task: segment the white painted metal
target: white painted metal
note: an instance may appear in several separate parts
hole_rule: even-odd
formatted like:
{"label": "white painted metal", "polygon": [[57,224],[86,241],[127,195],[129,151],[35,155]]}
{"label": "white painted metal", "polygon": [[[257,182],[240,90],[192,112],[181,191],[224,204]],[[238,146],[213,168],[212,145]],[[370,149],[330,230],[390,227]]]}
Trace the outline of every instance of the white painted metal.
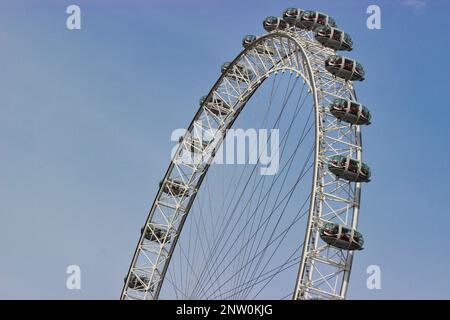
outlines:
{"label": "white painted metal", "polygon": [[[328,112],[327,108],[334,98],[339,97],[356,100],[352,83],[332,76],[324,67],[324,62],[328,56],[335,54],[333,50],[324,47],[314,40],[313,33],[293,28],[285,31],[274,31],[259,38],[240,53],[214,85],[189,126],[188,131],[193,137],[209,135],[207,146],[196,151],[198,161],[191,163],[183,162],[183,155],[193,147],[188,134],[184,137],[166,173],[160,189],[154,201],[145,225],[145,229],[140,238],[121,295],[121,299],[157,299],[173,252],[192,204],[217,150],[221,144],[227,132],[257,88],[271,75],[278,72],[289,72],[303,78],[312,93],[315,110],[315,164],[312,185],[312,193],[303,252],[293,298],[298,299],[345,299],[353,256],[350,252],[328,246],[319,238],[319,227],[326,222],[335,222],[353,229],[357,227],[359,208],[360,184],[336,179],[327,169],[327,161],[333,155],[346,155],[361,160],[361,128],[341,122]],[[165,237],[156,241],[148,241],[144,235],[156,227],[166,230]],[[176,181],[182,186],[175,192],[167,192],[167,181]],[[230,113],[216,111],[222,101],[229,107]],[[242,73],[242,66],[252,71],[253,78]],[[132,286],[137,281],[141,285]]]}

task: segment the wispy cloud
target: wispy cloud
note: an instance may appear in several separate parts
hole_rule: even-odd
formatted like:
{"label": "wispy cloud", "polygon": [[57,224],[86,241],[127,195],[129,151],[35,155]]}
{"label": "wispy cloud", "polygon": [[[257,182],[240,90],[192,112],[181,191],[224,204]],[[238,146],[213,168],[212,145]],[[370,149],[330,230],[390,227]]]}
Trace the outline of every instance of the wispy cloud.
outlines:
{"label": "wispy cloud", "polygon": [[426,0],[402,0],[402,4],[407,7],[413,9],[413,10],[416,14],[420,14],[423,13],[427,5],[428,4],[424,1]]}

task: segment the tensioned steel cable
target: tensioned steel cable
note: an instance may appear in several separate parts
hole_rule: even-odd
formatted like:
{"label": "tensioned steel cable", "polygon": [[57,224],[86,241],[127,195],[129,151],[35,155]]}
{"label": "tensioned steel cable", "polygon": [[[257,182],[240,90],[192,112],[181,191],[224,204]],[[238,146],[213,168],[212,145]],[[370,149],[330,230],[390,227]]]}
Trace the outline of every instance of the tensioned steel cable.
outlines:
{"label": "tensioned steel cable", "polygon": [[[217,251],[218,244],[219,246],[227,230],[230,225],[230,223],[236,208],[235,207],[228,219],[218,239],[215,244],[213,253],[216,257],[213,259],[214,258],[209,258],[205,268],[208,268],[211,261],[214,261],[214,263],[217,261],[217,256],[220,256],[214,253],[218,253],[222,250]],[[284,107],[287,105],[284,105],[279,114],[275,123],[276,124],[278,124],[280,120],[283,113]],[[244,188],[246,188],[250,180],[248,180],[252,177],[250,176],[246,183]],[[227,213],[233,201],[232,199],[230,202],[230,206],[228,206],[227,211]],[[253,174],[256,168],[257,167],[254,167],[252,172]],[[239,201],[242,197],[242,193],[239,199]],[[222,244],[221,248],[223,249],[224,246]],[[237,188],[234,193],[234,194],[235,196]],[[202,279],[202,276],[200,276],[200,279]],[[225,213],[226,216],[228,214],[226,213]],[[204,274],[204,271],[201,273]],[[259,162],[259,158],[258,156],[258,160]],[[195,295],[195,291],[194,289],[194,293]],[[287,89],[286,94],[288,91]],[[269,136],[268,141],[270,138]],[[291,92],[292,94],[292,89]]]}
{"label": "tensioned steel cable", "polygon": [[[296,152],[298,149],[299,148],[296,148]],[[292,156],[291,159],[289,160],[292,160]],[[241,232],[237,233],[240,234],[240,233]],[[222,258],[222,260],[221,263],[223,260]],[[291,161],[291,163],[292,163],[292,162]],[[228,255],[228,252],[227,253]]]}
{"label": "tensioned steel cable", "polygon": [[[278,89],[279,85],[279,82],[275,88],[276,79],[277,79],[276,75],[275,74],[274,80],[272,84],[272,93]],[[269,103],[268,107],[266,111],[265,118],[263,121],[263,123],[265,123],[267,119],[267,117],[270,111],[272,105],[269,101]],[[241,175],[239,182],[243,176],[244,171]],[[210,249],[210,253],[213,253],[213,251],[214,250]],[[206,178],[207,180],[209,176],[207,174]],[[230,191],[233,188],[229,188]],[[223,215],[223,217],[226,217],[226,215]],[[268,100],[271,101],[271,100],[272,99]],[[236,168],[236,166],[233,167]],[[231,181],[230,184],[231,186]],[[209,199],[210,201],[210,196]],[[217,221],[219,221],[218,219]],[[203,230],[205,231],[207,230]],[[208,232],[204,232],[206,233]],[[227,192],[228,194],[228,191]],[[194,215],[195,217],[195,214]],[[215,228],[214,229],[215,231]]]}
{"label": "tensioned steel cable", "polygon": [[[202,242],[206,239],[202,239],[203,241],[199,241],[199,237],[195,237],[197,241],[191,252],[191,242],[193,237],[188,237],[188,254],[185,253],[183,249],[183,248],[180,249],[183,253],[186,258],[186,260],[190,260],[191,254],[196,252],[197,242],[200,242],[200,248],[204,256],[205,250],[202,243]],[[201,201],[196,201],[198,206],[199,206],[200,215],[199,219],[202,226],[201,228],[205,231],[206,227],[204,220],[203,209],[202,210],[203,204],[199,202]],[[189,225],[191,230],[194,226],[192,224],[194,220],[195,229],[200,230],[199,223],[198,223],[196,215],[192,214],[190,217],[191,220]],[[208,196],[207,198],[208,200],[210,210],[212,208],[211,203],[211,192],[209,184],[209,182],[205,183],[205,193],[207,190]],[[207,247],[207,251],[210,251],[210,253],[215,253],[218,251],[212,250],[211,250],[212,246],[210,246],[210,242],[208,236],[208,232],[203,233],[203,234],[207,239],[206,243]],[[192,281],[188,281],[187,270],[190,269],[194,269],[192,266],[188,268],[184,268],[185,272],[184,282],[184,286],[186,289],[190,282]],[[243,243],[245,239],[247,239],[253,229],[250,229],[250,232],[247,227],[247,229],[244,229],[244,237],[242,237],[242,241],[241,244]],[[245,261],[243,258],[246,255],[242,255],[241,259],[239,259],[235,270],[239,268]],[[255,190],[256,181],[255,177],[257,176],[251,174],[248,180],[250,180],[253,176],[253,186],[252,190]],[[197,283],[196,288],[193,289],[199,291],[197,292],[203,291],[203,286],[202,284]],[[207,280],[208,279],[211,278],[211,273],[210,271],[212,267],[206,269],[207,271],[205,276]],[[263,188],[261,188],[259,193],[258,200],[262,199],[261,198]],[[215,286],[214,292],[215,291],[219,291],[221,287],[219,284],[219,286]],[[282,112],[280,112],[280,114],[277,119],[276,123],[278,124],[279,121],[281,117]],[[285,97],[288,92],[289,88],[289,87],[286,90],[286,92],[284,100],[288,101],[289,99]],[[284,152],[284,147],[287,143],[287,139],[282,143],[283,145],[283,150]],[[278,200],[281,193],[282,188],[281,187],[279,193],[278,191],[277,200]],[[228,222],[229,224],[232,220],[232,215],[228,218]],[[236,281],[234,287],[236,287],[236,284],[240,283],[239,279],[236,279]],[[296,108],[294,119],[299,112]],[[241,175],[240,180],[242,179],[245,168],[244,168]],[[221,246],[222,250],[224,250],[227,246],[225,245]],[[253,198],[253,197],[247,200],[250,204]],[[230,201],[229,204],[228,208],[230,208],[233,201]],[[291,129],[292,125],[292,121],[289,127],[289,129]],[[231,236],[226,239],[231,241]],[[216,220],[216,225],[220,223],[217,222],[220,220]],[[244,273],[240,273],[240,279],[243,274]],[[272,237],[275,230],[272,230]],[[223,230],[221,234],[226,234]],[[207,176],[205,180],[208,181],[208,176]],[[308,96],[309,95],[305,96],[305,101]],[[220,245],[220,241],[217,241],[216,244],[219,243]],[[227,195],[230,189],[228,188],[227,193]],[[236,188],[234,193],[235,195],[237,189]],[[286,178],[282,180],[286,182]],[[245,247],[245,251],[249,248]],[[271,106],[271,104],[269,104],[269,109]],[[247,187],[248,183],[244,185]],[[200,233],[198,232],[195,234],[197,235]],[[198,287],[202,287],[201,289],[198,289]],[[288,133],[288,138],[289,136],[290,131]],[[182,247],[182,246],[179,242],[180,247]],[[305,125],[305,127],[308,123],[308,121]],[[248,210],[249,213],[252,210]],[[223,215],[224,218],[227,215]],[[215,255],[219,256],[221,255],[217,254]],[[212,266],[215,267],[214,263]],[[285,106],[283,106],[283,111]],[[233,182],[230,182],[230,186],[231,184]],[[277,88],[280,85],[278,84]],[[289,163],[292,164],[292,161]],[[301,99],[302,95],[300,95]],[[297,106],[298,108],[298,104],[297,102]],[[214,194],[214,190],[212,193]],[[252,193],[252,195],[254,194],[256,193]],[[275,201],[276,205],[277,201]],[[219,251],[220,253],[223,251]],[[293,89],[295,86],[294,84]],[[253,225],[251,225],[252,227],[253,228]],[[221,191],[224,192],[224,190]],[[252,207],[251,204],[250,207]],[[267,227],[267,225],[264,226]],[[256,239],[256,237],[253,238]],[[195,277],[198,278],[198,276]],[[275,84],[275,79],[274,82]],[[273,92],[273,87],[272,90]],[[284,187],[284,182],[283,185]],[[202,197],[205,198],[207,197]],[[254,215],[253,218],[255,217]],[[214,230],[215,232],[215,227]],[[214,272],[216,271],[215,269]],[[196,291],[191,291],[194,292]],[[234,196],[233,199],[234,200]]]}
{"label": "tensioned steel cable", "polygon": [[[231,237],[228,237],[223,243],[221,239],[226,232],[226,228],[225,227],[221,236],[220,240],[217,241],[218,245],[222,243],[221,249],[217,252],[219,252],[214,260],[214,263],[216,263],[217,259],[226,246],[227,242]],[[237,205],[240,201],[242,197],[243,193],[241,193],[239,198],[228,221],[226,226],[227,228],[230,224],[231,219],[236,211]],[[276,122],[278,124],[280,120],[285,107],[286,107],[286,103],[284,103]],[[289,92],[289,85],[286,89],[284,101],[286,101],[287,103],[286,95],[291,95],[295,86]],[[244,190],[247,186],[251,178],[251,176],[250,176],[244,186]],[[252,171],[252,174],[254,174],[256,167],[254,167]],[[258,159],[259,161],[259,156]],[[240,215],[239,218],[241,217]],[[215,269],[214,272],[216,271]]]}

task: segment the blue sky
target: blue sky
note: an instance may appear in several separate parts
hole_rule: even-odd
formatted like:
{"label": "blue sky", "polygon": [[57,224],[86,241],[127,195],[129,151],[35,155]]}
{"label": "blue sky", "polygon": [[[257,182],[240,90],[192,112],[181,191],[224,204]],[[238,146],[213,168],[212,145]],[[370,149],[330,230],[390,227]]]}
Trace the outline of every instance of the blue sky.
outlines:
{"label": "blue sky", "polygon": [[[0,0],[0,215],[0,298],[21,298],[114,299],[118,298],[140,230],[169,160],[172,143],[169,138],[172,130],[187,126],[196,110],[199,97],[208,91],[217,78],[222,63],[233,58],[241,49],[241,39],[244,34],[263,34],[262,21],[267,15],[280,15],[284,8],[292,6],[323,11],[333,16],[341,28],[350,32],[356,47],[350,55],[360,61],[366,69],[366,81],[356,84],[358,96],[373,112],[373,125],[364,131],[364,158],[373,170],[373,180],[363,188],[360,228],[366,239],[365,250],[357,254],[352,272],[349,299],[450,298],[450,270],[449,238],[445,227],[450,224],[449,194],[450,160],[449,92],[450,46],[447,31],[450,27],[450,1],[440,0],[371,1],[359,0],[335,1],[279,1],[257,0],[235,1],[174,0],[124,1],[10,1]],[[66,7],[77,3],[82,9],[82,30],[70,31],[65,28]],[[67,290],[65,269],[73,263],[82,268],[82,290]],[[376,3],[382,8],[382,30],[367,30],[366,7]],[[380,265],[382,272],[382,290],[366,289],[366,267],[373,264]]]}

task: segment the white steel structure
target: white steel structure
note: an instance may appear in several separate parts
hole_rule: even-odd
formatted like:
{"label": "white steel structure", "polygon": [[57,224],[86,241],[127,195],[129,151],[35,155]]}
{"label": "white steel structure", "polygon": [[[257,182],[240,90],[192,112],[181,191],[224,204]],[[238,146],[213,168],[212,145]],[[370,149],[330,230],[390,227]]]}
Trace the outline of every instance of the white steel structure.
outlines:
{"label": "white steel structure", "polygon": [[[189,212],[216,153],[233,124],[255,92],[265,80],[277,73],[291,74],[305,83],[309,91],[313,106],[314,140],[311,192],[308,202],[309,206],[304,243],[297,266],[299,270],[292,297],[296,299],[345,299],[347,292],[354,251],[343,250],[329,245],[320,238],[320,227],[329,222],[353,229],[357,229],[360,200],[360,183],[339,179],[329,171],[328,166],[331,156],[342,155],[361,161],[362,147],[360,126],[341,121],[331,114],[328,107],[336,98],[341,98],[356,101],[353,83],[334,76],[327,71],[324,63],[327,58],[336,54],[335,50],[325,47],[316,41],[313,32],[291,26],[283,30],[277,29],[258,38],[243,50],[227,67],[204,100],[188,128],[188,132],[182,140],[161,184],[140,237],[120,298],[149,300],[158,299],[170,262]],[[201,155],[199,162],[188,163],[183,159],[186,151]],[[216,133],[207,139],[197,138],[207,136],[212,132]]]}

